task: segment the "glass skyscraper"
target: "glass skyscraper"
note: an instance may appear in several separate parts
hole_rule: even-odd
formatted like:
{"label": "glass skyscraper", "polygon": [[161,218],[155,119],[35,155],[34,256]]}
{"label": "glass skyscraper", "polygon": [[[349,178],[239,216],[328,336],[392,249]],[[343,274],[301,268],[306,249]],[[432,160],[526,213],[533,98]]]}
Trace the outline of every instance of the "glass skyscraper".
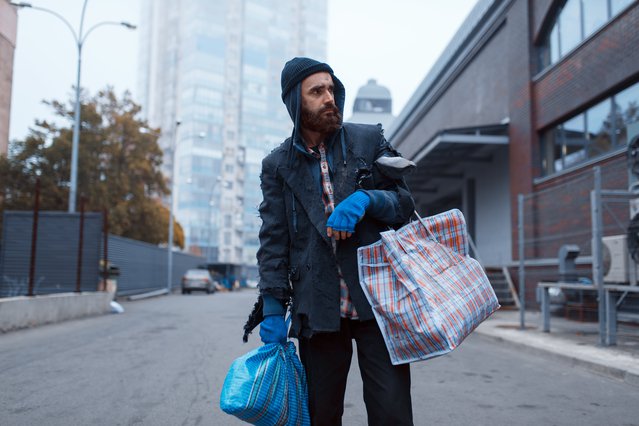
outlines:
{"label": "glass skyscraper", "polygon": [[280,97],[280,72],[285,62],[295,56],[309,56],[323,61],[326,56],[327,0],[191,0],[187,1],[143,0],[140,27],[139,99],[150,125],[162,129],[160,144],[165,153],[166,176],[175,170],[174,212],[176,218],[184,228],[186,248],[205,257],[211,262],[255,265],[260,221],[257,211],[261,198],[259,179],[262,158],[291,133],[292,124]]}

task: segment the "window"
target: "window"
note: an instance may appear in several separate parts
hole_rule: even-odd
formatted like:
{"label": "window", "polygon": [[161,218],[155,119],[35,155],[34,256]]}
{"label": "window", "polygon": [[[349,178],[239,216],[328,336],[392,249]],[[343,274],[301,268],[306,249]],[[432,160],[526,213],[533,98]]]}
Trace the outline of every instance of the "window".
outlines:
{"label": "window", "polygon": [[564,162],[563,167],[566,168],[584,161],[586,158],[586,151],[587,141],[585,137],[585,128],[584,115],[581,114],[565,122],[562,127],[563,135],[562,157]]}
{"label": "window", "polygon": [[547,176],[578,165],[591,159],[595,159],[627,145],[627,125],[639,121],[639,82],[635,84],[602,101],[583,112],[541,133],[540,140],[541,167],[543,175]]}
{"label": "window", "polygon": [[608,12],[608,4],[607,0],[581,0],[581,3],[583,12],[584,34],[591,34],[604,25],[607,20]]}
{"label": "window", "polygon": [[559,44],[559,29],[556,25],[551,32],[550,37],[550,57],[551,63],[555,63],[561,57],[560,53]]}
{"label": "window", "polygon": [[564,6],[559,16],[559,40],[561,53],[564,54],[576,47],[582,39],[582,30],[580,12],[580,0],[568,0]]}
{"label": "window", "polygon": [[541,138],[542,144],[541,148],[542,154],[542,169],[545,175],[549,175],[562,170],[563,169],[561,136],[559,133],[560,128],[555,128],[544,133]]}
{"label": "window", "polygon": [[356,112],[362,112],[385,113],[390,113],[392,109],[392,99],[356,99],[353,110]]}
{"label": "window", "polygon": [[637,83],[632,86],[624,90],[613,97],[613,101],[615,106],[615,132],[616,146],[625,146],[627,143],[627,125],[639,121],[639,83]]}
{"label": "window", "polygon": [[608,99],[589,109],[586,113],[588,124],[588,138],[590,142],[589,149],[589,157],[593,158],[609,151],[612,147],[612,141],[610,115],[611,103]]}
{"label": "window", "polygon": [[611,11],[613,16],[619,13],[620,12],[633,2],[633,0],[611,0]]}
{"label": "window", "polygon": [[538,69],[542,70],[558,61],[609,21],[631,4],[633,0],[566,0],[563,5],[558,11],[553,23],[545,37],[543,37],[544,41],[538,48],[540,61]]}

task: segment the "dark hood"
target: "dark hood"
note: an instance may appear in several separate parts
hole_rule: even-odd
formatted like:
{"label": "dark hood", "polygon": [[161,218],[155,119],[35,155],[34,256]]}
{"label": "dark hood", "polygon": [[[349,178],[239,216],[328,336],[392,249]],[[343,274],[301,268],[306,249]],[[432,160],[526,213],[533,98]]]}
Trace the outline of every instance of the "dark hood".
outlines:
{"label": "dark hood", "polygon": [[342,83],[334,74],[333,70],[328,64],[317,61],[310,58],[296,57],[287,62],[282,71],[281,79],[282,93],[282,99],[294,124],[292,140],[296,142],[301,110],[301,83],[306,77],[319,72],[327,72],[331,75],[334,85],[334,93],[335,103],[341,114],[344,115],[345,89]]}

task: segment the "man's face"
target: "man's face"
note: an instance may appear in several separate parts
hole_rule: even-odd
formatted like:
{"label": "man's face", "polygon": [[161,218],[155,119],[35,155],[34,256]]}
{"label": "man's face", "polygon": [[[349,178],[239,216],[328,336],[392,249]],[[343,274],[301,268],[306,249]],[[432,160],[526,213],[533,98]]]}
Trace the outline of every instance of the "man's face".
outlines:
{"label": "man's face", "polygon": [[341,128],[342,116],[335,103],[334,96],[334,84],[331,75],[326,72],[321,72],[310,75],[302,81],[301,88],[302,105],[301,114],[302,125],[305,129],[325,134],[331,133]]}

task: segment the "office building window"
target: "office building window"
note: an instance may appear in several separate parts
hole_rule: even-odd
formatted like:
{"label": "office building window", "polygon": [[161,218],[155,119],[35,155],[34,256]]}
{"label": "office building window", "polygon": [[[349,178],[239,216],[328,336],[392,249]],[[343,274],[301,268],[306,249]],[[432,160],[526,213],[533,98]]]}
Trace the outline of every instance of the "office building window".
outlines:
{"label": "office building window", "polygon": [[540,71],[555,63],[570,52],[577,46],[631,4],[633,0],[566,0],[558,10],[553,22],[539,47],[539,67]]}
{"label": "office building window", "polygon": [[614,100],[615,116],[620,124],[616,126],[615,135],[616,141],[618,145],[624,146],[628,143],[627,136],[627,125],[639,121],[639,83],[638,83],[621,92],[614,96]]}
{"label": "office building window", "polygon": [[[613,16],[619,13],[620,12],[633,2],[633,0],[611,0],[611,11],[613,15]],[[583,0],[586,1],[588,0]]]}
{"label": "office building window", "polygon": [[586,161],[600,157],[623,147],[627,144],[627,124],[639,122],[639,82],[631,86],[561,123],[541,133],[540,138],[541,167],[544,177],[567,169],[578,166]]}
{"label": "office building window", "polygon": [[581,0],[583,11],[583,24],[584,34],[591,34],[604,25],[607,20],[608,14],[608,0]]}
{"label": "office building window", "polygon": [[604,154],[612,149],[613,145],[611,115],[611,101],[607,99],[586,111],[589,145],[589,158],[595,158],[600,155]]}

